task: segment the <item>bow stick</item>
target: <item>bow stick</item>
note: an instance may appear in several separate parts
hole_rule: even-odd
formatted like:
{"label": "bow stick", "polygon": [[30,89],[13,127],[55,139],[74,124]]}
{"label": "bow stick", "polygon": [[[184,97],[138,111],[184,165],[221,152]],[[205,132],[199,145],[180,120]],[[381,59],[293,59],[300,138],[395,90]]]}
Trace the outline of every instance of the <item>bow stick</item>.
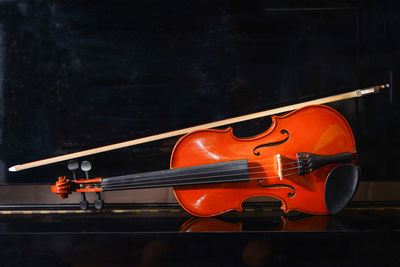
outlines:
{"label": "bow stick", "polygon": [[232,124],[253,119],[291,111],[309,105],[323,104],[362,96],[368,94],[376,93],[384,88],[388,88],[390,84],[384,84],[356,90],[349,92],[300,103],[258,112],[227,119],[186,128],[136,139],[86,150],[36,161],[10,167],[9,171],[13,172],[45,165],[67,160],[86,156],[122,148],[159,140],[182,135],[196,130],[213,128],[225,125]]}

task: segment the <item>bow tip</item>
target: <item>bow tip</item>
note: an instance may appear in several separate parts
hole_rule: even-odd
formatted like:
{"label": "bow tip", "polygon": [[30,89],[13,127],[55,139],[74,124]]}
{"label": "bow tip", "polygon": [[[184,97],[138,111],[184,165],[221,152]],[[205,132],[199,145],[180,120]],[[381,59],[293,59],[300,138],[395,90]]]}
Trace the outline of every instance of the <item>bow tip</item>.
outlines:
{"label": "bow tip", "polygon": [[17,171],[16,166],[13,166],[8,169],[10,172],[16,172]]}

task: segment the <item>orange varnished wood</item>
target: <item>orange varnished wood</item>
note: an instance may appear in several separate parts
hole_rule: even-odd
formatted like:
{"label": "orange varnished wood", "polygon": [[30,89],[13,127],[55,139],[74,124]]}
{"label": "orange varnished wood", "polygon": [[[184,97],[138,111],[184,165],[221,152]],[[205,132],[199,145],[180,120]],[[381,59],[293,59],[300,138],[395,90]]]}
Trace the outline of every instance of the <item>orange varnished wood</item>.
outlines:
{"label": "orange varnished wood", "polygon": [[86,179],[81,179],[73,181],[74,183],[79,184],[85,184],[100,183],[102,179],[102,177],[96,177],[98,178]]}
{"label": "orange varnished wood", "polygon": [[[356,153],[356,148],[352,132],[346,120],[335,110],[326,106],[314,105],[302,108],[282,116],[272,116],[272,126],[265,132],[254,137],[241,139],[234,136],[232,128],[221,130],[199,130],[188,134],[179,139],[173,151],[171,158],[171,168],[176,168],[243,159],[248,159],[251,180],[246,182],[174,187],[174,192],[177,199],[184,209],[195,216],[206,217],[218,215],[233,210],[241,211],[243,202],[249,198],[257,196],[269,196],[279,199],[282,203],[282,208],[284,212],[295,210],[312,214],[328,214],[324,199],[324,188],[327,175],[337,164],[326,165],[309,174],[298,176],[295,164],[289,162],[296,162],[296,152],[306,152],[324,155],[331,155],[345,152]],[[283,180],[278,177],[276,154],[281,154],[283,171]],[[253,153],[255,147],[268,143],[275,143],[283,140],[289,135],[287,141],[273,146],[261,147],[255,151],[260,153],[259,157]],[[281,130],[286,130],[288,134],[283,134]]]}
{"label": "orange varnished wood", "polygon": [[100,188],[79,188],[81,189],[77,189],[74,191],[79,192],[102,192],[102,189]]}

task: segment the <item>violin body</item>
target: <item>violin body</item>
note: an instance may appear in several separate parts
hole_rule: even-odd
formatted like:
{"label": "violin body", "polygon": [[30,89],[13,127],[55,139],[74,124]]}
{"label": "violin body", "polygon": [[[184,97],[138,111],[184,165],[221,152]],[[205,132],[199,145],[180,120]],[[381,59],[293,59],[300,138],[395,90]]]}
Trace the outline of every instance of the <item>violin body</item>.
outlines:
{"label": "violin body", "polygon": [[345,152],[356,154],[356,147],[352,131],[346,120],[336,111],[330,107],[319,105],[313,105],[302,108],[281,116],[272,116],[272,123],[270,128],[265,132],[250,138],[238,138],[234,136],[232,128],[217,130],[210,129],[191,132],[180,138],[173,150],[170,165],[171,169],[244,159],[248,160],[250,180],[243,182],[180,186],[174,186],[175,197],[184,209],[195,216],[204,217],[216,216],[232,210],[241,211],[243,202],[251,197],[262,196],[268,196],[281,200],[283,212],[288,212],[294,210],[311,214],[328,214],[325,198],[325,189],[327,177],[335,167],[342,163],[334,163],[325,165],[306,174],[300,174],[298,170],[298,153],[304,152],[322,155],[333,155]]}

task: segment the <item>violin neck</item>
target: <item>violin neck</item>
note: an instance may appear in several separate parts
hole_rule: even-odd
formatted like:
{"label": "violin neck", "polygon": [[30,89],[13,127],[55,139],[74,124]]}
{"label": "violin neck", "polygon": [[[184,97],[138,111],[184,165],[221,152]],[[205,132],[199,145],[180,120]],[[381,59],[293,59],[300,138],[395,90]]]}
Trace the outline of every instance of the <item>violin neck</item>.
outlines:
{"label": "violin neck", "polygon": [[248,159],[243,159],[243,160],[239,160],[224,162],[181,168],[158,171],[120,176],[107,178],[103,178],[101,182],[102,191],[151,188],[162,187],[196,185],[205,184],[224,183],[249,181]]}

